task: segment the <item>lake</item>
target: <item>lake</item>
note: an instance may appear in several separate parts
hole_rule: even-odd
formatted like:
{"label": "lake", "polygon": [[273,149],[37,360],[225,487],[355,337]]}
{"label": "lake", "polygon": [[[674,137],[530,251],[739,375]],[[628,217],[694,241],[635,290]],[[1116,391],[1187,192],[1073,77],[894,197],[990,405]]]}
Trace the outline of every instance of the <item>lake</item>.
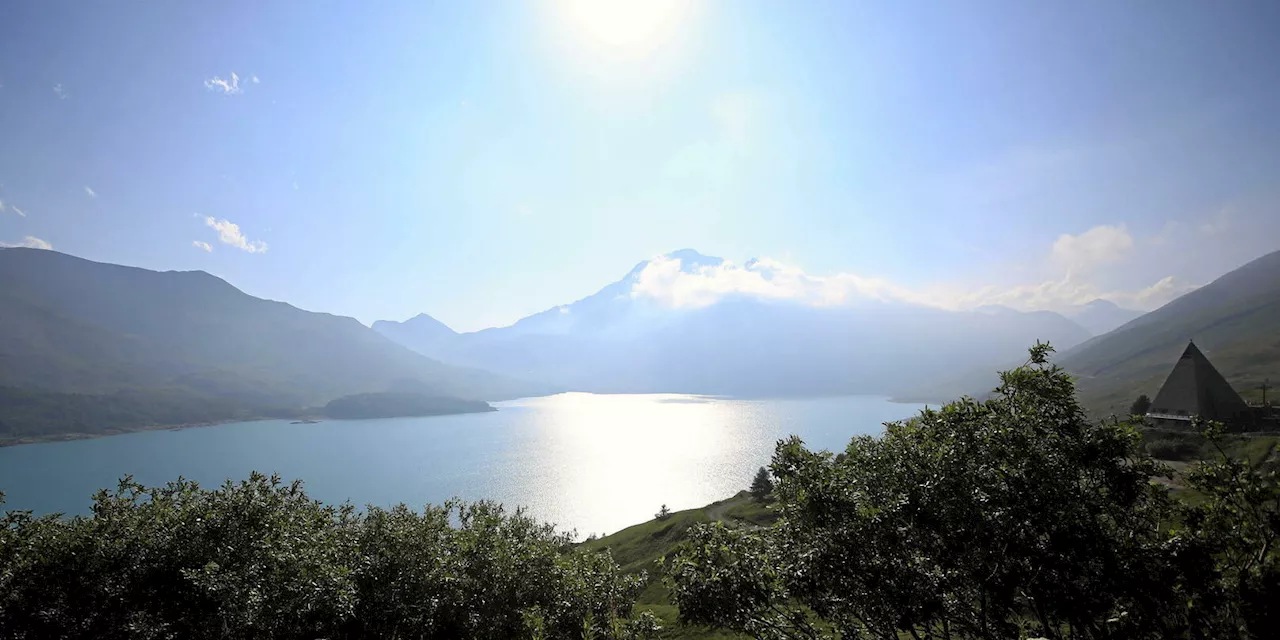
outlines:
{"label": "lake", "polygon": [[667,394],[607,395],[571,393],[497,403],[498,412],[448,416],[292,424],[287,421],[261,421],[177,430],[150,431],[94,439],[0,448],[0,491],[7,493],[7,508],[47,512],[88,513],[91,494],[129,473],[146,485],[158,485],[182,476],[209,486],[246,477],[253,470],[304,480],[309,495],[325,501],[388,506],[401,502],[418,507],[457,496],[469,500],[486,499],[527,507],[531,514],[582,534],[612,532],[652,518],[663,504],[674,510],[703,506],[747,488],[757,468],[768,463],[777,440],[795,433],[813,448],[842,449],[853,435],[882,433],[882,423],[914,415],[921,407],[865,396],[796,399],[750,400]]}

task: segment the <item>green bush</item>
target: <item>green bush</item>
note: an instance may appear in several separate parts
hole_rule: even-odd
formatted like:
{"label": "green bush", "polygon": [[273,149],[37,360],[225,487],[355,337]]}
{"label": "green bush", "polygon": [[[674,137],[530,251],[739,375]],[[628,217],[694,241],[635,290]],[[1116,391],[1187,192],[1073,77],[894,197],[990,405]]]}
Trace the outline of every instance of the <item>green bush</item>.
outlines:
{"label": "green bush", "polygon": [[1144,447],[1147,454],[1159,460],[1180,461],[1186,461],[1198,458],[1201,452],[1201,446],[1193,442],[1164,440],[1151,442]]}
{"label": "green bush", "polygon": [[491,503],[450,503],[416,512],[402,505],[388,510],[328,506],[309,499],[300,486],[255,474],[246,481],[207,491],[184,480],[148,489],[127,479],[113,492],[99,492],[90,517],[33,517],[27,512],[9,512],[0,521],[0,637],[20,639],[69,638],[581,638],[586,631],[599,638],[647,637],[655,631],[651,618],[630,616],[643,577],[622,575],[608,554],[575,550],[569,537],[522,514]]}
{"label": "green bush", "polygon": [[732,629],[761,638],[901,638],[1280,638],[1275,603],[1280,591],[1280,562],[1274,549],[1280,537],[1280,497],[1275,478],[1226,455],[1196,468],[1185,479],[1205,499],[1196,505],[1178,503],[1154,479],[1169,472],[1139,450],[1139,432],[1124,422],[1090,423],[1077,403],[1071,378],[1047,361],[1048,345],[1037,345],[1025,367],[1002,374],[1002,384],[989,401],[961,400],[887,427],[883,438],[856,437],[841,455],[808,451],[798,439],[780,442],[772,464],[780,522],[765,530],[732,530],[718,524],[695,526],[688,542],[665,563],[682,622]]}

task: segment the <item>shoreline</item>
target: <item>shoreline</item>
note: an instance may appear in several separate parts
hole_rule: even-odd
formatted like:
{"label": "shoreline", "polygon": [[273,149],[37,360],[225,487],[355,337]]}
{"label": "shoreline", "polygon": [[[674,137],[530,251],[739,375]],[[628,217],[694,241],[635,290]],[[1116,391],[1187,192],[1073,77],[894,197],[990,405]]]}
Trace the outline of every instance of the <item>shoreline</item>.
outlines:
{"label": "shoreline", "polygon": [[140,426],[135,428],[115,430],[97,433],[62,433],[34,436],[20,437],[0,440],[0,448],[57,442],[65,442],[115,436],[141,432],[165,430],[180,430],[184,429],[208,427],[245,422],[255,422],[273,420],[294,420],[300,418],[286,417],[249,417],[197,423]]}
{"label": "shoreline", "polygon": [[[316,414],[293,416],[262,416],[230,419],[197,423],[143,426],[135,428],[115,430],[96,433],[61,433],[5,439],[0,439],[0,448],[13,447],[37,444],[77,441],[152,431],[171,430],[211,427],[229,424],[278,420],[288,421],[292,424],[312,424],[329,421],[336,422],[351,420],[363,420],[432,417],[450,415],[464,415],[495,412],[499,409],[489,404],[487,409],[449,413],[438,413],[418,415],[390,416],[371,418],[340,418]],[[299,422],[313,419],[316,422]]]}
{"label": "shoreline", "polygon": [[665,392],[661,393],[641,392],[621,394],[617,393],[597,394],[593,392],[574,392],[570,391],[538,396],[529,396],[496,401],[487,401],[488,409],[452,413],[380,417],[376,418],[341,418],[315,414],[291,416],[257,416],[196,423],[151,425],[93,433],[60,433],[0,439],[0,448],[92,439],[152,431],[210,427],[245,422],[257,422],[275,420],[290,421],[311,420],[332,421],[418,417],[430,417],[444,415],[465,415],[475,413],[486,413],[500,410],[495,404],[515,403],[571,393],[584,393],[592,395],[688,395],[704,400],[726,399],[733,400],[780,400],[836,398],[855,396],[880,398],[895,404],[915,404],[940,405],[949,402],[931,398],[916,399],[910,396],[897,397],[875,394],[830,394],[767,396],[734,396]]}

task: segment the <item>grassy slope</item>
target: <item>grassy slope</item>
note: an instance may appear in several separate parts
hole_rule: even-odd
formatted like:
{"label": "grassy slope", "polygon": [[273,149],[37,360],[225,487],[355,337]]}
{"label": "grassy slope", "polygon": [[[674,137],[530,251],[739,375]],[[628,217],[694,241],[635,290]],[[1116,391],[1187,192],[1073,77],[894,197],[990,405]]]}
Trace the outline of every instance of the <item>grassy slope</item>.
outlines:
{"label": "grassy slope", "polygon": [[670,602],[668,588],[661,582],[658,562],[678,544],[686,539],[689,528],[696,524],[719,521],[733,527],[750,527],[767,526],[776,520],[777,516],[768,506],[754,500],[744,491],[730,499],[714,503],[705,507],[676,512],[662,520],[654,520],[633,526],[608,536],[583,543],[584,548],[595,550],[608,549],[625,571],[632,573],[647,571],[648,584],[638,601],[638,611],[652,611],[662,622],[664,638],[714,639],[742,638],[742,636],[719,630],[681,626],[678,622],[678,610]]}

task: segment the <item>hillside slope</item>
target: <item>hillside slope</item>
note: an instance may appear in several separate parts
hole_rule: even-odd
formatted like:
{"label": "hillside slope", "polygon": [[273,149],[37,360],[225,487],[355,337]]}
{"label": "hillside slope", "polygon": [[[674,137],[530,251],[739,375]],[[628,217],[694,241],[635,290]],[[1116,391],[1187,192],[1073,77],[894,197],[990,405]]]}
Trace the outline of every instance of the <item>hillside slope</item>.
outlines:
{"label": "hillside slope", "polygon": [[253,297],[204,272],[159,272],[94,262],[51,251],[13,248],[0,250],[0,387],[67,393],[98,394],[163,389],[169,394],[218,398],[248,407],[317,406],[342,395],[393,390],[490,400],[538,393],[540,388],[483,371],[443,365],[399,345],[350,318],[301,310],[287,304]]}
{"label": "hillside slope", "polygon": [[1078,392],[1083,405],[1096,414],[1126,413],[1132,400],[1142,393],[1153,397],[1186,346],[1192,339],[1243,397],[1256,400],[1263,379],[1280,380],[1280,251],[1253,261],[1184,296],[1109,333],[1090,340],[1064,353],[1059,363],[1078,377]]}

